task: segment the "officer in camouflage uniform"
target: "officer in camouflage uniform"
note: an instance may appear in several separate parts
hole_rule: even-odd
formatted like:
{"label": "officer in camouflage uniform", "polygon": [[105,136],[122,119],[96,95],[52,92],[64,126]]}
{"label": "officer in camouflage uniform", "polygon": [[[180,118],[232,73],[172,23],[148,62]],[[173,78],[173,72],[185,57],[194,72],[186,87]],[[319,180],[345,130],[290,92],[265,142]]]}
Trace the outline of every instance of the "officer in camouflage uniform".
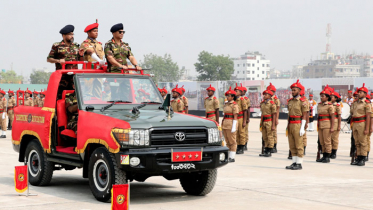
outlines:
{"label": "officer in camouflage uniform", "polygon": [[[74,40],[74,26],[70,25],[68,25],[63,28],[59,31],[62,35],[63,39],[61,42],[57,42],[52,45],[52,48],[47,58],[47,62],[54,63],[55,63],[56,67],[56,70],[62,69],[62,64],[63,64],[67,61],[79,61],[82,53],[81,51],[79,55],[79,46],[78,44],[73,42]],[[64,69],[78,69],[77,65],[67,64]]]}
{"label": "officer in camouflage uniform", "polygon": [[[67,113],[68,118],[67,129],[69,129],[75,131],[76,134],[77,130],[77,126],[78,110],[77,100],[75,92],[73,93],[66,94],[65,100]],[[75,87],[73,84],[73,88],[75,89]]]}
{"label": "officer in camouflage uniform", "polygon": [[[134,65],[137,70],[141,70],[141,67],[137,65],[137,62],[131,51],[131,49],[128,44],[122,41],[123,36],[125,32],[123,29],[123,24],[121,23],[113,26],[112,27],[110,31],[112,32],[113,36],[113,38],[106,43],[104,49],[105,54],[108,64],[108,72],[116,73],[120,73],[121,69],[126,70],[128,69],[127,60],[128,58],[133,65]],[[130,72],[126,71],[124,72],[128,73]]]}

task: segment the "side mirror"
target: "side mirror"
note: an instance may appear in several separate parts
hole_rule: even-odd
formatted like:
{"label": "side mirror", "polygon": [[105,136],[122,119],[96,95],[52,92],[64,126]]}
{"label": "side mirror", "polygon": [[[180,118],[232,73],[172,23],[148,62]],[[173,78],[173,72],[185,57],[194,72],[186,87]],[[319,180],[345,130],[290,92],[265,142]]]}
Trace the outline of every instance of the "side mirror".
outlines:
{"label": "side mirror", "polygon": [[85,110],[86,108],[86,111],[92,111],[96,108],[93,107],[95,106],[90,105],[86,106]]}

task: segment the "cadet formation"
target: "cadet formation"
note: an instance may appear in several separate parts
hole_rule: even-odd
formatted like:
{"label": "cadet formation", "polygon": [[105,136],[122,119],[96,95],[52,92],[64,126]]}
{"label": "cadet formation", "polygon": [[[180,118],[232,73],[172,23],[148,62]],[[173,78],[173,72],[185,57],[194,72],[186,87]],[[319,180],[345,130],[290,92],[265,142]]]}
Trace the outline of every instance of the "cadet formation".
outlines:
{"label": "cadet formation", "polygon": [[[309,100],[305,96],[305,89],[299,80],[290,86],[292,97],[287,102],[288,115],[286,133],[289,144],[289,153],[288,157],[291,161],[290,165],[284,168],[291,170],[298,170],[302,169],[303,158],[306,154],[307,140],[307,132],[318,130],[318,136],[319,153],[316,162],[325,163],[330,163],[331,159],[337,158],[339,139],[339,133],[341,129],[341,116],[342,104],[340,95],[327,85],[320,93],[320,100],[318,104],[313,98],[313,94],[309,94]],[[127,60],[138,70],[142,69],[137,62],[128,43],[122,41],[125,32],[121,23],[113,25],[110,30],[112,38],[106,42],[104,46],[97,40],[99,24],[97,22],[87,26],[84,30],[88,37],[80,44],[74,42],[74,25],[67,25],[60,30],[63,40],[53,44],[47,58],[47,62],[54,63],[58,71],[64,65],[65,69],[77,69],[77,64],[64,64],[68,61],[86,61],[103,66],[107,64],[107,72],[123,72],[128,73],[129,66]],[[226,101],[221,109],[218,98],[215,94],[216,89],[210,85],[206,90],[207,94],[204,100],[205,117],[219,125],[219,110],[223,111],[222,115],[223,119],[220,126],[224,141],[229,150],[228,161],[235,162],[235,156],[242,154],[247,150],[247,143],[249,139],[250,108],[251,104],[250,100],[247,96],[247,88],[237,84],[234,88],[230,87],[225,93]],[[362,88],[357,88],[355,92],[348,90],[348,97],[343,101],[350,106],[351,144],[350,154],[351,158],[351,165],[364,166],[369,159],[370,145],[370,137],[373,130],[373,123],[372,107],[369,93],[364,83]],[[280,101],[276,94],[276,88],[271,83],[262,94],[263,99],[260,103],[261,116],[259,129],[262,134],[262,151],[259,157],[271,157],[273,153],[277,153],[277,127],[279,120]],[[6,123],[11,131],[14,118],[13,109],[18,106],[26,106],[43,107],[46,94],[46,90],[39,91],[24,90],[15,91],[9,90],[7,99],[5,90],[0,90],[1,138],[6,138]],[[188,99],[185,95],[186,89],[177,85],[171,91],[171,97],[170,106],[174,112],[185,114],[189,113]],[[69,123],[70,128],[76,131],[76,122],[74,116],[76,97],[74,93],[66,97],[67,110],[72,117]],[[157,88],[165,100],[168,93],[167,88]],[[6,121],[8,115],[8,124]],[[315,129],[315,120],[317,124]]]}

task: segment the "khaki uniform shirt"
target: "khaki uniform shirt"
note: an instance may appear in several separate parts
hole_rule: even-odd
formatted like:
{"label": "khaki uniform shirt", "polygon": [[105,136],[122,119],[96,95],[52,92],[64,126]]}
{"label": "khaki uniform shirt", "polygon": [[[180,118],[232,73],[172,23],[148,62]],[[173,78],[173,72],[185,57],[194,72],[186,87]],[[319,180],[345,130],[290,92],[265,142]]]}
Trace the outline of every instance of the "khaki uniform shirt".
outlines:
{"label": "khaki uniform shirt", "polygon": [[[318,112],[318,128],[321,129],[326,129],[331,128],[331,115],[333,115],[335,111],[333,106],[332,103],[328,102],[323,102],[325,103],[320,102],[317,108]],[[329,115],[327,116],[321,116],[323,115]]]}
{"label": "khaki uniform shirt", "polygon": [[335,116],[334,127],[335,131],[338,127],[338,115],[341,115],[342,109],[341,105],[339,103],[335,102],[334,104],[333,102],[333,107],[335,112],[334,114]]}
{"label": "khaki uniform shirt", "polygon": [[1,100],[0,98],[1,101],[0,106],[0,113],[2,113],[6,111],[7,101],[7,100],[4,96]]}
{"label": "khaki uniform shirt", "polygon": [[354,102],[352,107],[350,108],[354,108],[352,110],[352,117],[361,117],[369,113],[371,113],[372,108],[371,105],[370,101],[365,99],[360,99]]}
{"label": "khaki uniform shirt", "polygon": [[[206,117],[215,120],[215,113],[216,109],[219,109],[219,100],[214,96],[210,97],[205,98],[204,105],[204,106],[206,110]],[[214,116],[211,116],[212,115]]]}
{"label": "khaki uniform shirt", "polygon": [[16,101],[14,97],[14,96],[10,97],[9,96],[8,103],[8,111],[13,109],[16,105]]}
{"label": "khaki uniform shirt", "polygon": [[277,96],[275,95],[273,96],[272,97],[272,101],[275,103],[276,107],[276,112],[278,107],[279,108],[281,104],[281,103]]}
{"label": "khaki uniform shirt", "polygon": [[289,99],[288,102],[289,117],[290,116],[298,116],[302,117],[303,116],[303,112],[307,112],[307,102],[302,98],[298,97]]}
{"label": "khaki uniform shirt", "polygon": [[183,113],[184,111],[184,104],[180,98],[176,98],[176,99],[171,100],[171,106],[174,112],[176,112]]}
{"label": "khaki uniform shirt", "polygon": [[40,98],[39,100],[38,107],[44,107],[45,98]]}
{"label": "khaki uniform shirt", "polygon": [[270,99],[263,101],[260,104],[260,108],[262,115],[262,116],[271,115],[277,113],[276,105],[275,102]]}
{"label": "khaki uniform shirt", "polygon": [[35,105],[37,107],[39,103],[39,99],[40,101],[39,97],[34,97],[33,100],[34,107]]}
{"label": "khaki uniform shirt", "polygon": [[[53,44],[52,48],[47,58],[62,59],[66,61],[79,61],[80,59],[79,50],[79,46],[77,43],[73,43],[69,46],[62,40],[61,42],[57,42]],[[66,63],[65,68],[66,69],[77,69],[78,67],[77,65],[67,64]],[[56,70],[62,69],[62,65],[59,63],[55,63],[56,67]]]}
{"label": "khaki uniform shirt", "polygon": [[86,38],[88,39],[84,40],[79,49],[83,51],[84,53],[84,61],[93,62],[97,62],[96,60],[91,57],[91,55],[86,54],[86,51],[91,48],[92,48],[97,55],[100,59],[103,59],[105,54],[102,45],[102,43],[97,41],[98,40],[92,40],[94,39]]}
{"label": "khaki uniform shirt", "polygon": [[18,103],[19,105],[23,105],[23,103],[24,103],[22,99],[24,98],[20,96],[19,98],[18,96]]}
{"label": "khaki uniform shirt", "polygon": [[184,107],[188,107],[188,98],[184,96],[181,96],[181,98],[184,104]]}
{"label": "khaki uniform shirt", "polygon": [[248,109],[249,108],[251,107],[251,102],[249,98],[245,96],[244,98],[246,101]]}
{"label": "khaki uniform shirt", "polygon": [[34,106],[33,101],[33,100],[30,96],[29,98],[25,98],[24,106]]}
{"label": "khaki uniform shirt", "polygon": [[[226,115],[230,117],[229,118],[225,118],[224,116],[224,120],[222,124],[222,129],[232,129],[233,122],[234,116],[234,114],[238,114],[239,107],[238,106],[236,102],[232,101],[225,103],[223,110],[224,115],[229,114],[231,115]],[[236,130],[238,126],[238,123],[236,123]]]}
{"label": "khaki uniform shirt", "polygon": [[238,118],[238,119],[243,118],[244,114],[240,112],[244,112],[243,111],[248,109],[247,103],[243,97],[239,97],[235,102],[237,103],[239,109]]}
{"label": "khaki uniform shirt", "polygon": [[120,44],[115,43],[115,41],[114,39],[110,39],[105,45],[105,46],[104,50],[106,58],[108,62],[108,72],[120,73],[121,71],[119,67],[115,66],[112,65],[107,58],[108,56],[112,56],[118,63],[123,65],[127,65],[127,58],[128,60],[130,56],[133,56],[131,49],[128,44],[129,43],[122,42],[122,40]]}

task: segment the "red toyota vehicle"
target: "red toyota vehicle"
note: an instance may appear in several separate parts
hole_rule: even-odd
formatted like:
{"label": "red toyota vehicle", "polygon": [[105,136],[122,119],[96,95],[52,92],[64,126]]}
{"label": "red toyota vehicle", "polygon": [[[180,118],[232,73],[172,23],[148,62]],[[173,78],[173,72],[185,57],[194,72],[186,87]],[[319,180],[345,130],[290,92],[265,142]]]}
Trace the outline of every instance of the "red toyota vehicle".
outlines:
{"label": "red toyota vehicle", "polygon": [[[19,105],[14,109],[15,115],[12,133],[12,142],[14,150],[19,153],[18,161],[28,163],[29,180],[31,184],[37,186],[48,185],[52,179],[53,171],[62,169],[69,170],[81,168],[83,177],[89,179],[89,185],[95,198],[100,201],[110,200],[112,184],[122,184],[135,180],[141,182],[152,176],[162,176],[169,180],[179,179],[182,186],[186,193],[194,195],[206,195],[214,188],[218,168],[228,164],[227,157],[228,149],[221,146],[222,138],[219,126],[213,121],[191,115],[176,113],[169,109],[169,100],[163,100],[150,76],[142,71],[131,69],[131,73],[107,73],[104,68],[94,64],[83,62],[66,62],[66,64],[81,64],[83,69],[64,69],[56,71],[51,74],[45,98],[44,107],[32,107]],[[65,101],[67,93],[70,101],[77,105],[77,130],[68,129],[68,114]]]}

